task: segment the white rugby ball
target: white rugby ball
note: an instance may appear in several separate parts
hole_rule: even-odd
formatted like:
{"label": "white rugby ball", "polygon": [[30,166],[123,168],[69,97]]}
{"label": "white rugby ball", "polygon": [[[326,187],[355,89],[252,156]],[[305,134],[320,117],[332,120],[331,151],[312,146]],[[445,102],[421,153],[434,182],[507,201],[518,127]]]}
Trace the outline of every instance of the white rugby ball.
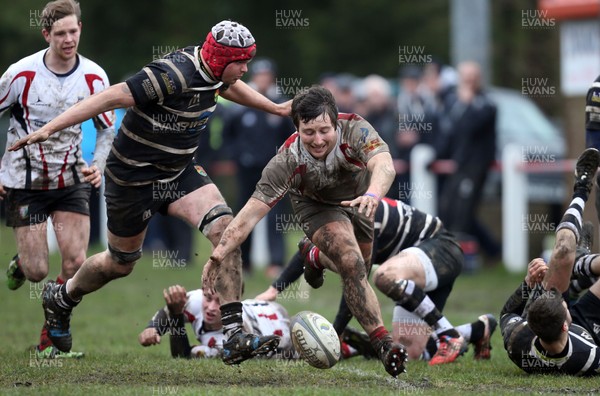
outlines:
{"label": "white rugby ball", "polygon": [[291,318],[290,327],[291,339],[296,350],[307,363],[316,368],[325,369],[333,367],[339,361],[341,354],[341,348],[339,338],[331,323],[321,315],[310,311],[302,311]]}

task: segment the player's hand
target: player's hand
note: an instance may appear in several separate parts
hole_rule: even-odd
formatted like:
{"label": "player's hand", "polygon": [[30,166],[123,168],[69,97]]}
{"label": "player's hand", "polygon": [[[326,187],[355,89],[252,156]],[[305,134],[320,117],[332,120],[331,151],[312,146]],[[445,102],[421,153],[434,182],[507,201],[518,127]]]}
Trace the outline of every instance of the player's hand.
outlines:
{"label": "player's hand", "polygon": [[340,203],[342,206],[346,206],[353,207],[358,206],[358,213],[362,213],[365,212],[365,216],[373,220],[376,210],[376,209],[379,204],[379,199],[373,196],[364,194],[366,195],[358,197],[351,201],[343,201]]}
{"label": "player's hand", "polygon": [[291,115],[291,108],[292,100],[289,100],[283,103],[277,104],[277,114],[283,117],[286,117]]}
{"label": "player's hand", "polygon": [[544,260],[540,258],[535,258],[528,264],[528,268],[527,273],[525,279],[526,284],[531,288],[534,288],[537,284],[541,284],[543,280],[548,269],[548,267]]}
{"label": "player's hand", "polygon": [[216,290],[214,286],[220,262],[216,262],[212,255],[211,257],[204,266],[203,270],[202,279],[202,286],[203,290],[206,290],[211,292],[215,292]]}
{"label": "player's hand", "polygon": [[147,328],[139,334],[138,339],[140,344],[145,347],[153,345],[160,344],[160,343],[161,338],[156,328]]}
{"label": "player's hand", "polygon": [[269,301],[275,301],[277,297],[278,293],[276,288],[272,286],[270,286],[267,290],[260,294],[255,297],[256,300]]}
{"label": "player's hand", "polygon": [[2,184],[0,182],[0,201],[4,199],[4,197],[6,194],[6,192]]}
{"label": "player's hand", "polygon": [[185,288],[179,285],[175,285],[163,290],[163,295],[167,304],[169,311],[172,315],[178,315],[183,313],[185,305],[187,301],[187,297]]}
{"label": "player's hand", "polygon": [[84,176],[85,181],[90,183],[93,187],[98,188],[99,188],[102,182],[102,173],[100,169],[95,165],[90,166],[92,167],[87,168],[87,167],[82,169],[82,172]]}
{"label": "player's hand", "polygon": [[50,134],[42,128],[37,131],[28,135],[28,136],[22,138],[16,141],[12,146],[8,148],[8,151],[15,151],[20,149],[28,145],[45,141],[49,138]]}

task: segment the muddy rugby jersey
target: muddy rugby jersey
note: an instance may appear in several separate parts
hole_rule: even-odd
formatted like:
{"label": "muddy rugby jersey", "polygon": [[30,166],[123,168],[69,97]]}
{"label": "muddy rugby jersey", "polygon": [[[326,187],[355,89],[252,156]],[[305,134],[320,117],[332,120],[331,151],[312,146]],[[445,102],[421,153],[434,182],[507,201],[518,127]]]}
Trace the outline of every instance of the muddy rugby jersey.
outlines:
{"label": "muddy rugby jersey", "polygon": [[337,127],[337,141],[334,148],[323,161],[314,159],[304,146],[297,132],[291,135],[265,168],[252,196],[272,207],[289,191],[293,195],[301,195],[326,204],[338,205],[341,201],[354,199],[366,193],[370,180],[370,174],[367,169],[367,162],[375,155],[384,152],[389,152],[388,146],[369,123],[356,114],[339,113]]}

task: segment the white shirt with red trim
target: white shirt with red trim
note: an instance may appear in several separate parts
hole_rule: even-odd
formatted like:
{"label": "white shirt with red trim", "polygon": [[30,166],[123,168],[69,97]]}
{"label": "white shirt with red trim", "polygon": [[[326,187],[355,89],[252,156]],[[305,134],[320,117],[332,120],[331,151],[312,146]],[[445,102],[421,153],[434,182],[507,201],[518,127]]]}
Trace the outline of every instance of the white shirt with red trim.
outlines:
{"label": "white shirt with red trim", "polygon": [[[78,102],[109,87],[108,77],[102,68],[82,55],[78,55],[79,62],[75,69],[64,75],[56,75],[44,65],[44,56],[48,49],[44,49],[17,62],[10,66],[0,79],[0,114],[10,109],[10,121],[7,139],[7,148],[11,146],[18,140],[37,130]],[[14,152],[5,151],[2,159],[0,171],[0,183],[8,188],[44,190],[62,188],[83,182],[83,175],[81,169],[87,165],[82,157],[81,143],[82,139],[81,125],[79,124],[54,134],[45,142],[28,146]],[[93,119],[97,131],[111,132],[114,137],[114,112],[110,111],[99,115]],[[109,139],[104,144],[111,144],[113,140]],[[96,150],[108,153],[109,149],[101,150]]]}
{"label": "white shirt with red trim", "polygon": [[[243,301],[242,300],[244,329],[246,332],[258,335],[277,335],[281,337],[279,345],[279,349],[287,349],[292,347],[290,335],[290,319],[286,310],[279,303],[248,299]],[[203,328],[203,312],[202,308],[203,294],[202,289],[196,289],[187,293],[187,301],[184,308],[184,313],[185,321],[191,323],[194,330],[195,337],[203,345],[212,348],[221,349],[223,344],[224,336],[221,329],[214,331],[208,331]]]}

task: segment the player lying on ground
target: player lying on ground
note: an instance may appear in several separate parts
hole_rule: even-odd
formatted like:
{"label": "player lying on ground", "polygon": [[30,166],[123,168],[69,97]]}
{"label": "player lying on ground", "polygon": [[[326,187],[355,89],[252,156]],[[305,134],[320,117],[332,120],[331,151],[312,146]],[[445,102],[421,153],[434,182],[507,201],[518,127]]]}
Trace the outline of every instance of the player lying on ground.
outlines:
{"label": "player lying on ground", "polygon": [[[467,341],[475,344],[475,359],[488,359],[490,355],[490,338],[496,326],[496,319],[490,314],[480,316],[477,321],[454,328],[441,312],[463,265],[463,254],[451,233],[445,229],[440,219],[399,201],[383,197],[375,213],[375,234],[372,260],[374,264],[383,263],[374,273],[375,284],[389,292],[385,293],[396,301],[393,317],[394,340],[406,346],[410,359],[426,358],[432,365],[452,362],[465,350]],[[304,272],[307,282],[317,288],[323,284],[324,268],[332,268],[333,264],[311,241],[304,237],[299,244],[300,251],[295,255],[279,278],[264,292],[255,298],[272,301]],[[351,315],[342,299],[339,312],[334,322],[335,329],[348,344],[353,345],[359,338],[354,329],[346,329]],[[395,284],[402,286],[402,290],[387,290]]]}
{"label": "player lying on ground", "polygon": [[[165,333],[169,332],[172,357],[198,358],[209,357],[221,357],[225,337],[222,330],[223,326],[221,317],[219,296],[209,291],[198,289],[187,292],[182,286],[176,285],[162,291],[167,305],[162,309],[156,312],[145,330],[141,332],[138,338],[141,345],[146,346],[158,344]],[[272,356],[284,358],[296,358],[290,337],[290,318],[285,308],[278,303],[254,300],[242,300],[245,332],[263,336],[274,335],[280,337],[280,344]],[[201,345],[190,346],[185,326],[186,323],[191,323],[195,337]]]}
{"label": "player lying on ground", "polygon": [[[138,339],[142,346],[147,346],[159,344],[163,335],[169,332],[172,357],[198,358],[222,356],[223,339],[221,314],[219,309],[220,301],[215,294],[198,289],[187,293],[182,286],[176,285],[164,290],[163,294],[167,305],[162,309],[156,312],[146,328],[139,334]],[[300,357],[293,348],[290,337],[290,318],[284,307],[275,302],[249,299],[242,301],[245,331],[251,333],[259,335],[276,335],[281,338],[278,348],[271,356],[275,358],[292,359]],[[343,358],[349,358],[360,354],[358,350],[342,342],[341,348]],[[190,346],[185,327],[186,322],[192,325],[195,337],[201,345]],[[368,340],[359,340],[359,347],[371,346]]]}
{"label": "player lying on ground", "polygon": [[[597,255],[590,255],[588,251],[581,255],[574,266],[578,243],[584,249],[591,244],[593,236],[593,227],[586,225],[582,232],[582,216],[587,199],[592,187],[594,175],[600,162],[600,153],[595,149],[587,149],[579,157],[576,167],[573,199],[557,228],[555,246],[548,266],[542,259],[535,259],[530,262],[525,280],[508,299],[501,312],[500,326],[504,341],[504,346],[511,360],[520,368],[529,373],[560,373],[574,375],[600,375],[600,352],[598,348],[600,324],[600,283],[595,282],[585,294],[568,309],[562,294],[568,287],[569,279],[565,281],[554,276],[548,277],[554,266],[561,266],[555,273],[563,272],[568,266],[575,277],[591,276],[596,277],[600,274],[600,265]],[[541,287],[546,278],[562,286],[566,284],[566,288],[558,290],[554,285],[549,291]]]}

